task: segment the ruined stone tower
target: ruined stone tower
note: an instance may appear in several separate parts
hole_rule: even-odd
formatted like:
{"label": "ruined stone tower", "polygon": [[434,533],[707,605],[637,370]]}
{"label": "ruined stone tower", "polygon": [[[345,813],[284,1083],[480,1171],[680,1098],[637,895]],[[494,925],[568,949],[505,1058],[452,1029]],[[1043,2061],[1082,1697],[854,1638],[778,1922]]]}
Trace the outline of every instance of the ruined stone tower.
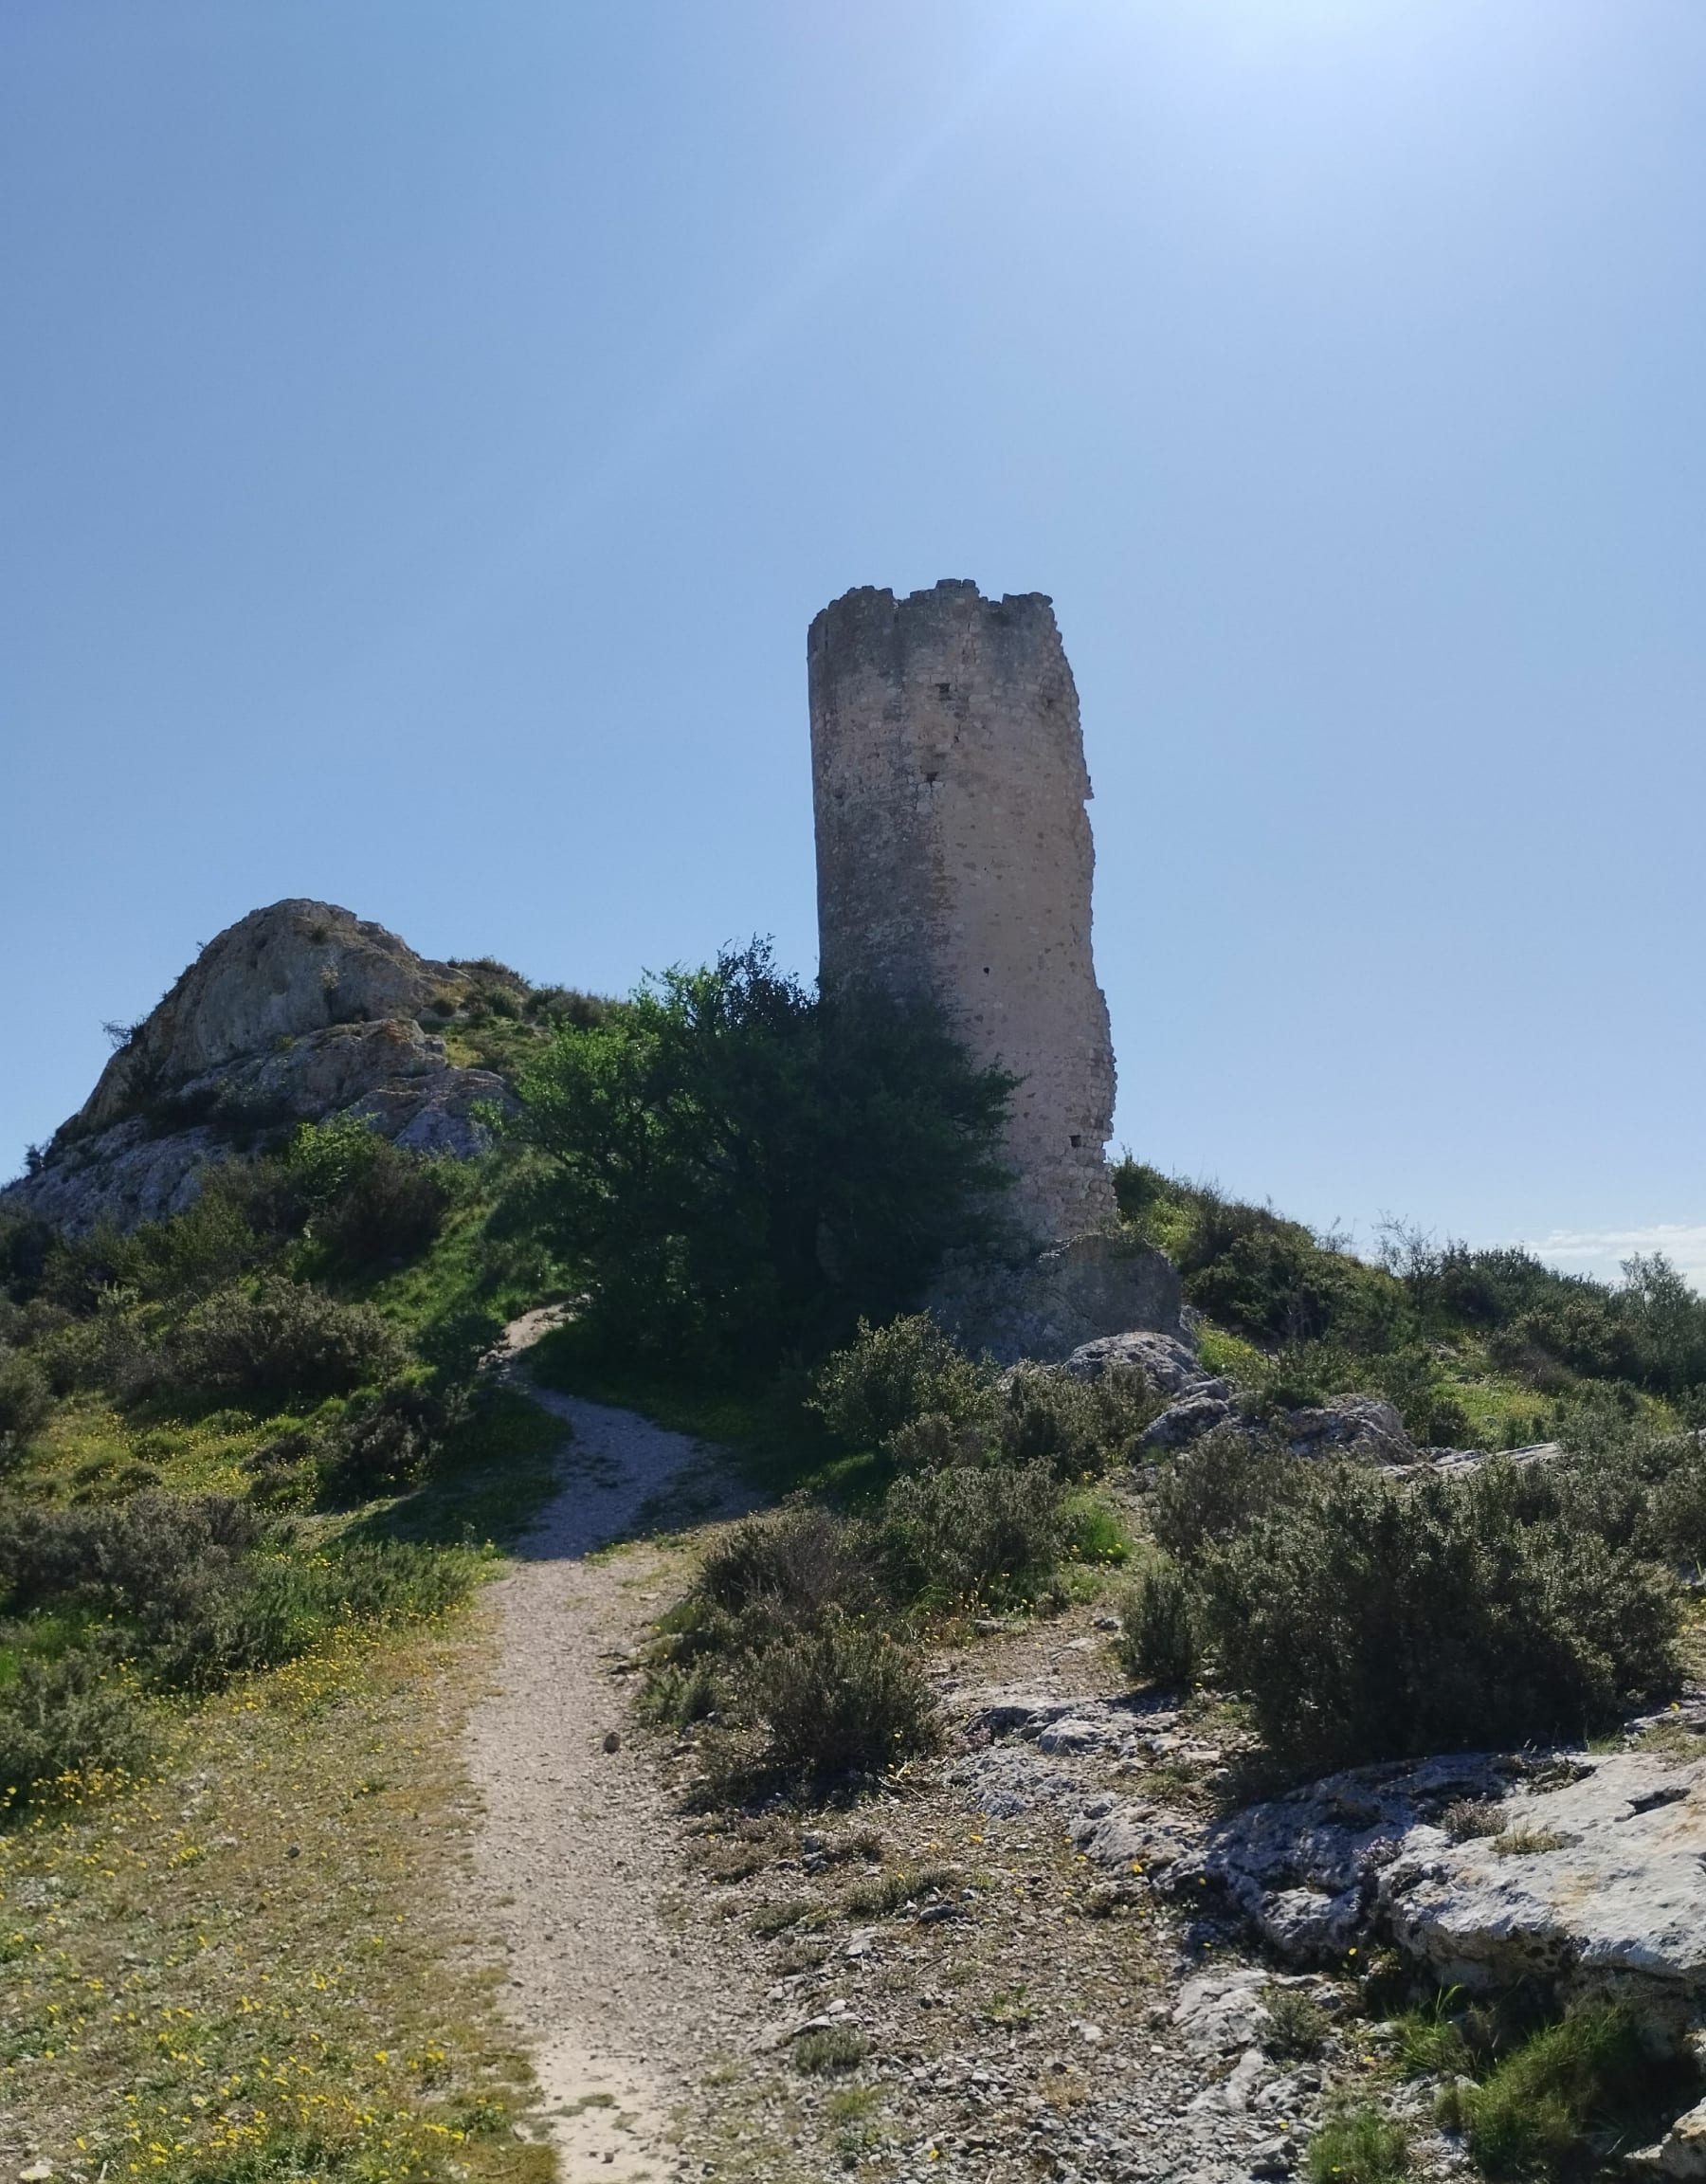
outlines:
{"label": "ruined stone tower", "polygon": [[984,599],[973,582],[949,580],[898,600],[888,590],[855,589],[820,612],[809,628],[808,654],[822,981],[828,990],[842,980],[868,980],[901,995],[930,994],[946,1006],[979,1062],[998,1063],[1021,1079],[1011,1104],[1006,1156],[1016,1172],[1014,1212],[1038,1243],[1112,1226],[1116,1210],[1104,1158],[1116,1089],[1108,1014],[1090,950],[1093,851],[1077,694],[1048,598],[1037,593]]}

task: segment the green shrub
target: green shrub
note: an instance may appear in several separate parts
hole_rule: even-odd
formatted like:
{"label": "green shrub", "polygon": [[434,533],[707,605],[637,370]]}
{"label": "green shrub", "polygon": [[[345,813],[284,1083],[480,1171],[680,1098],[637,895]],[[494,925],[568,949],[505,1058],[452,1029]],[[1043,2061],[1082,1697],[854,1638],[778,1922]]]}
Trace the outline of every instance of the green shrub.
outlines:
{"label": "green shrub", "polygon": [[1122,1665],[1133,1677],[1182,1687],[1195,1682],[1201,1665],[1192,1592],[1180,1569],[1165,1557],[1145,1568],[1122,1604],[1118,1650]]}
{"label": "green shrub", "polygon": [[1351,2102],[1329,2115],[1309,2141],[1306,2167],[1310,2184],[1397,2184],[1410,2170],[1409,2136],[1398,2120],[1385,2116],[1369,2102]]}
{"label": "green shrub", "polygon": [[52,1392],[46,1375],[38,1362],[26,1353],[0,1345],[0,1463],[23,1447],[45,1423],[52,1407]]}
{"label": "green shrub", "polygon": [[1600,2002],[1580,2007],[1554,2025],[1542,2029],[1498,2063],[1481,2084],[1456,2090],[1453,2106],[1477,2164],[1491,2177],[1555,2176],[1584,2152],[1593,2130],[1642,2106],[1660,2074],[1631,2011]]}
{"label": "green shrub", "polygon": [[1332,2022],[1316,1999],[1304,1989],[1278,1986],[1267,1989],[1262,1998],[1268,2021],[1261,2041],[1267,2053],[1282,2059],[1306,2059],[1318,2054],[1326,2041]]}
{"label": "green shrub", "polygon": [[769,1514],[745,1520],[706,1555],[698,1585],[699,1597],[712,1610],[739,1628],[747,1643],[775,1630],[795,1630],[814,1626],[832,1611],[854,1616],[875,1611],[879,1597],[878,1579],[863,1527],[803,1501]]}
{"label": "green shrub", "polygon": [[0,1603],[14,1613],[68,1601],[126,1614],[171,1607],[188,1584],[229,1569],[254,1546],[261,1534],[258,1520],[246,1504],[230,1497],[209,1496],[190,1500],[144,1490],[121,1502],[91,1507],[54,1508],[25,1503],[0,1505]]}
{"label": "green shrub", "polygon": [[1011,1080],[998,1070],[976,1068],[941,1010],[852,989],[816,997],[777,970],[768,943],[756,942],[700,970],[664,973],[597,1024],[558,1020],[535,1065],[521,1075],[519,1133],[543,1155],[549,1180],[532,1201],[585,1295],[578,1320],[589,1343],[612,1357],[657,1363],[677,1374],[768,1372],[786,1350],[820,1348],[859,1313],[887,1317],[909,1301],[950,1245],[975,1243],[989,1228],[988,1194],[1006,1179],[994,1155]]}
{"label": "green shrub", "polygon": [[643,1718],[665,1726],[683,1728],[715,1713],[719,1702],[716,1676],[704,1662],[682,1665],[664,1660],[648,1669],[637,1702]]}
{"label": "green shrub", "polygon": [[153,1747],[145,1718],[132,1695],[95,1650],[82,1647],[48,1660],[26,1655],[11,1682],[0,1687],[0,1811],[16,1809],[44,1794],[60,1776],[102,1772],[138,1773],[148,1762]]}
{"label": "green shrub", "polygon": [[221,1290],[194,1308],[164,1348],[154,1373],[159,1392],[279,1403],[348,1393],[361,1385],[394,1378],[407,1360],[404,1340],[384,1318],[371,1306],[344,1304],[313,1287],[264,1275],[252,1290],[235,1286]]}
{"label": "green shrub", "polygon": [[1152,1534],[1163,1551],[1184,1566],[1192,1566],[1213,1548],[1228,1541],[1280,1506],[1298,1489],[1304,1473],[1299,1464],[1276,1447],[1237,1429],[1224,1429],[1207,1435],[1182,1454],[1155,1488],[1150,1510]]}
{"label": "green shrub", "polygon": [[205,1691],[217,1688],[233,1675],[295,1658],[339,1623],[390,1622],[432,1617],[458,1602],[472,1582],[473,1556],[390,1542],[349,1542],[315,1557],[266,1545],[255,1513],[245,1503],[218,1496],[188,1501],[144,1491],[120,1503],[87,1509],[50,1510],[27,1506],[0,1512],[0,1596],[11,1612],[69,1606],[109,1614],[127,1627],[142,1679],[160,1689]]}
{"label": "green shrub", "polygon": [[1494,1462],[1470,1479],[1395,1483],[1352,1465],[1298,1465],[1291,1492],[1200,1556],[1197,1580],[1204,1630],[1229,1683],[1246,1693],[1269,1749],[1289,1765],[1323,1769],[1385,1757],[1579,1734],[1615,1721],[1677,1681],[1677,1599],[1647,1562],[1570,1520],[1560,1499],[1567,1487]]}
{"label": "green shrub", "polygon": [[1116,1365],[1092,1382],[1045,1367],[1021,1365],[1005,1376],[1000,1386],[995,1423],[995,1447],[1003,1462],[1014,1464],[1046,1461],[1061,1479],[1101,1474],[1132,1458],[1141,1433],[1164,1406],[1151,1394],[1143,1374],[1134,1367]]}
{"label": "green shrub", "polygon": [[949,1426],[984,1425],[990,1416],[992,1372],[987,1363],[971,1360],[926,1312],[900,1317],[879,1328],[861,1318],[855,1341],[831,1355],[820,1367],[808,1405],[845,1446],[857,1450],[884,1448],[899,1430],[929,1414]]}
{"label": "green shrub", "polygon": [[471,1398],[465,1387],[445,1394],[413,1381],[399,1380],[385,1388],[354,1394],[330,1433],[321,1462],[322,1483],[334,1496],[359,1501],[390,1492],[419,1480],[449,1436],[469,1413]]}
{"label": "green shrub", "polygon": [[392,1145],[367,1118],[340,1115],[318,1124],[301,1124],[291,1140],[285,1162],[287,1175],[305,1202],[308,1235],[334,1264],[360,1268],[413,1260],[438,1237],[453,1197],[452,1166]]}
{"label": "green shrub", "polygon": [[1013,1465],[960,1465],[901,1478],[888,1491],[881,1524],[892,1560],[906,1590],[935,1601],[1003,1606],[1027,1603],[1045,1587],[1059,1560],[1065,1539],[1066,1522],[1060,1483],[1047,1462]]}
{"label": "green shrub", "polygon": [[934,1741],[935,1727],[930,1689],[915,1656],[884,1630],[832,1615],[818,1628],[778,1640],[754,1659],[749,1671],[750,1699],[768,1730],[768,1759],[783,1768],[822,1775],[880,1769],[913,1756]]}

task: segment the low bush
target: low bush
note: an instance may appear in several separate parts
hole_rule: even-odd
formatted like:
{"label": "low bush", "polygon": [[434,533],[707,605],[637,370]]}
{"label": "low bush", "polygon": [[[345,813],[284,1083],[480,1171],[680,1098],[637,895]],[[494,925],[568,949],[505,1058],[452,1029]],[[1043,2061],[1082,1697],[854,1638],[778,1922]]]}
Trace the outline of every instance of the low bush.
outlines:
{"label": "low bush", "polygon": [[1163,1552],[1184,1566],[1193,1566],[1215,1547],[1226,1543],[1280,1506],[1298,1489],[1303,1477],[1302,1466],[1279,1447],[1239,1429],[1225,1429],[1208,1434],[1185,1452],[1160,1481],[1152,1498],[1150,1513],[1152,1535]]}
{"label": "low bush", "polygon": [[1331,2020],[1313,1996],[1303,1989],[1278,1986],[1267,1989],[1263,2000],[1268,2021],[1261,2041],[1267,2053],[1281,2059],[1305,2059],[1317,2055],[1327,2040]]}
{"label": "low bush", "polygon": [[994,1425],[994,1447],[1002,1461],[1013,1465],[1044,1460],[1061,1479],[1100,1475],[1117,1464],[1130,1461],[1144,1429],[1163,1408],[1137,1369],[1117,1364],[1092,1382],[1045,1367],[1023,1364],[1005,1376],[999,1388]]}
{"label": "low bush", "polygon": [[935,1604],[1017,1606],[1036,1598],[1051,1578],[1065,1541],[1066,1522],[1061,1485],[1050,1464],[1041,1461],[1015,1465],[958,1465],[902,1478],[888,1491],[881,1526],[891,1561],[905,1591]]}
{"label": "low bush", "polygon": [[815,1629],[780,1639],[756,1658],[751,1672],[751,1696],[768,1734],[768,1760],[784,1769],[823,1776],[884,1768],[927,1748],[935,1736],[930,1689],[914,1654],[882,1629],[832,1615]]}
{"label": "low bush", "polygon": [[1290,1488],[1229,1537],[1198,1549],[1194,1579],[1203,1629],[1228,1683],[1247,1693],[1268,1747],[1286,1764],[1320,1770],[1371,1759],[1572,1735],[1606,1726],[1670,1687],[1678,1677],[1676,1596],[1647,1561],[1571,1519],[1568,1485],[1494,1463],[1465,1482],[1433,1478],[1399,1484],[1350,1465],[1297,1466]]}
{"label": "low bush", "polygon": [[275,1404],[345,1394],[363,1385],[395,1378],[407,1360],[406,1345],[397,1331],[372,1307],[341,1303],[319,1289],[268,1275],[251,1289],[234,1286],[220,1290],[194,1308],[163,1348],[154,1373],[158,1393],[234,1398]]}
{"label": "low bush", "polygon": [[354,1394],[330,1433],[320,1465],[321,1486],[336,1498],[358,1501],[391,1492],[421,1479],[451,1433],[468,1416],[472,1398],[466,1387],[455,1387],[446,1394],[414,1381],[399,1380],[385,1388]]}
{"label": "low bush", "polygon": [[68,1608],[112,1616],[125,1631],[143,1681],[158,1689],[204,1691],[218,1688],[233,1675],[295,1658],[339,1624],[423,1619],[445,1611],[465,1593],[472,1580],[473,1556],[390,1542],[354,1542],[312,1558],[267,1544],[256,1514],[246,1503],[213,1495],[191,1502],[146,1490],[112,1506],[64,1510],[24,1507],[0,1511],[0,1602],[9,1613]]}
{"label": "low bush", "polygon": [[39,1363],[25,1352],[0,1345],[0,1464],[22,1448],[43,1428],[51,1410],[53,1396],[47,1377]]}
{"label": "low bush", "polygon": [[846,1447],[855,1450],[884,1449],[899,1430],[927,1416],[940,1419],[948,1427],[983,1426],[989,1417],[993,1371],[987,1363],[971,1360],[926,1312],[900,1317],[879,1328],[861,1319],[855,1342],[830,1356],[819,1370],[809,1405]]}
{"label": "low bush", "polygon": [[1134,1678],[1182,1687],[1195,1682],[1200,1666],[1200,1650],[1192,1594],[1181,1570],[1164,1557],[1147,1567],[1121,1604],[1118,1649],[1122,1666]]}
{"label": "low bush", "polygon": [[704,1605],[737,1628],[744,1643],[761,1642],[768,1635],[811,1628],[831,1612],[856,1616],[873,1611],[878,1604],[879,1585],[864,1528],[819,1506],[802,1502],[741,1522],[704,1558],[698,1592]]}
{"label": "low bush", "polygon": [[287,1176],[305,1203],[307,1236],[334,1265],[367,1269],[419,1257],[439,1235],[453,1197],[452,1167],[391,1144],[366,1118],[339,1116],[320,1123],[299,1126],[284,1160]]}
{"label": "low bush", "polygon": [[50,1659],[25,1656],[10,1683],[0,1686],[0,1811],[14,1811],[40,1799],[61,1776],[105,1773],[137,1773],[147,1765],[154,1746],[145,1717],[131,1692],[94,1648],[80,1648]]}
{"label": "low bush", "polygon": [[158,1606],[168,1612],[187,1585],[230,1568],[257,1543],[261,1527],[256,1514],[236,1498],[215,1496],[188,1500],[144,1490],[118,1503],[61,1509],[16,1502],[0,1507],[0,1606],[13,1613],[67,1602],[129,1614]]}

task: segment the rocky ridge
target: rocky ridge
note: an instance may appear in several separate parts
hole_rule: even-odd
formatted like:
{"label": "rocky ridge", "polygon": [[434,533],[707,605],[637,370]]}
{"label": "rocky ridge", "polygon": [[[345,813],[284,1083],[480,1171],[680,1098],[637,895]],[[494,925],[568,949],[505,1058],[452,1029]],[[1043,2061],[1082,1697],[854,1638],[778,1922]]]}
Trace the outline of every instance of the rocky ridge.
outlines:
{"label": "rocky ridge", "polygon": [[194,1199],[205,1168],[292,1123],[347,1114],[365,1116],[390,1139],[413,1150],[468,1157],[485,1142],[476,1110],[484,1102],[506,1103],[510,1095],[495,1072],[453,1065],[442,1037],[422,1026],[463,1006],[472,984],[464,970],[418,956],[398,937],[335,905],[292,898],[247,915],[206,946],[153,1011],[124,1036],[82,1109],[60,1128],[27,1174],[0,1192],[0,1207],[31,1214],[77,1235],[107,1221],[124,1229],[180,1211]]}

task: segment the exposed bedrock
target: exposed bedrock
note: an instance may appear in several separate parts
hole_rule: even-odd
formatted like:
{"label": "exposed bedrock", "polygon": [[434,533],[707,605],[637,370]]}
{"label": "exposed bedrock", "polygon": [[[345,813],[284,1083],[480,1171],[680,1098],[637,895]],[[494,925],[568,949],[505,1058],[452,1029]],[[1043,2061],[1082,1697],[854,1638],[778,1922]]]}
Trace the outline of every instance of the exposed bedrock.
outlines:
{"label": "exposed bedrock", "polygon": [[485,1141],[474,1109],[510,1098],[497,1074],[450,1063],[443,1040],[422,1029],[420,1014],[463,998],[469,982],[456,968],[419,957],[394,935],[336,906],[294,898],[249,914],[209,943],[111,1059],[84,1107],[56,1133],[37,1168],[0,1193],[0,1206],[30,1213],[76,1235],[108,1220],[124,1229],[180,1211],[194,1198],[204,1170],[286,1125],[350,1113],[367,1116],[385,1136],[411,1150],[468,1156]]}

